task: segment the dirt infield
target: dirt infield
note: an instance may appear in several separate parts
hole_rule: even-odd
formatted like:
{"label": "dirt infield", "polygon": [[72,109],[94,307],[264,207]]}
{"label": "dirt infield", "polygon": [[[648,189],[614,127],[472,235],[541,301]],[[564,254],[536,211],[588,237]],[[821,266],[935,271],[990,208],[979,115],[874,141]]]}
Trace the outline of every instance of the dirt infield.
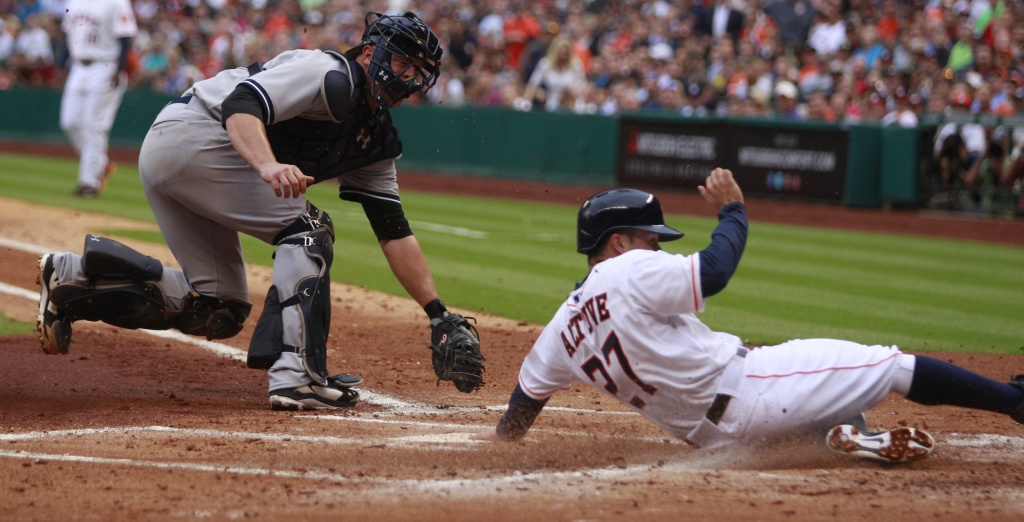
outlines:
{"label": "dirt infield", "polygon": [[[335,284],[332,293],[334,312],[329,348],[332,370],[362,373],[366,379],[363,404],[331,413],[275,413],[267,407],[264,373],[245,368],[244,355],[254,321],[237,337],[218,343],[192,343],[187,339],[118,329],[97,323],[76,323],[70,356],[45,356],[32,334],[0,337],[5,360],[0,389],[0,484],[6,520],[277,519],[468,520],[605,520],[629,517],[645,520],[711,519],[785,521],[833,518],[920,520],[1011,520],[1024,518],[1024,428],[999,415],[940,407],[927,409],[893,396],[869,413],[869,423],[880,427],[904,423],[928,428],[939,440],[935,455],[916,464],[889,468],[829,455],[817,441],[712,453],[693,450],[586,386],[556,394],[525,441],[512,444],[475,443],[468,435],[494,425],[515,382],[518,366],[541,327],[478,314],[487,359],[487,387],[469,396],[435,383],[426,348],[428,333],[424,314],[411,301]],[[49,206],[45,212],[18,201],[0,199],[0,312],[31,323],[36,316],[36,258],[44,250],[80,250],[83,235],[91,230],[148,226]],[[948,236],[1024,245],[1022,223],[897,212],[865,211],[767,201],[749,201],[751,219]],[[403,177],[403,187],[572,202],[591,194],[593,186],[573,188],[413,175]],[[1024,356],[938,354],[943,358],[999,380],[1024,371]],[[670,212],[712,213],[691,196],[670,194],[662,198]],[[266,268],[250,268],[251,302],[262,303],[270,278]],[[173,267],[173,258],[161,246],[125,241]],[[61,227],[40,226],[39,215]]]}

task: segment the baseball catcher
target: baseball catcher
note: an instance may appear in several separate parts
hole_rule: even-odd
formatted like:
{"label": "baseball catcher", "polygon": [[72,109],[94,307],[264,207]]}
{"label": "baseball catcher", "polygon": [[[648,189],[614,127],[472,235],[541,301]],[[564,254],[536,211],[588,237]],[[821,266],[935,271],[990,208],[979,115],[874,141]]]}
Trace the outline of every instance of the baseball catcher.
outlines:
{"label": "baseball catcher", "polygon": [[448,313],[440,300],[425,257],[407,219],[399,193],[395,160],[402,155],[402,141],[390,113],[411,96],[424,96],[438,80],[443,52],[438,35],[415,13],[388,15],[368,12],[360,44],[345,51],[306,49],[286,50],[268,61],[227,69],[196,83],[161,109],[138,154],[141,184],[163,235],[181,269],[168,268],[111,240],[90,235],[84,257],[70,252],[44,255],[39,264],[40,300],[38,327],[42,348],[51,354],[68,353],[74,320],[100,320],[126,328],[175,329],[220,340],[238,334],[252,309],[240,233],[274,246],[272,281],[250,342],[247,365],[267,372],[269,406],[274,410],[327,409],[356,406],[361,375],[329,373],[327,351],[331,322],[330,276],[337,241],[332,218],[305,197],[307,186],[329,180],[337,186],[339,199],[360,205],[394,276],[432,322],[433,365],[440,379],[452,380],[465,393],[482,386],[483,365],[475,330],[463,317]]}
{"label": "baseball catcher", "polygon": [[482,375],[485,370],[477,330],[461,315],[445,311],[440,316],[432,318],[430,322],[432,344],[428,346],[432,353],[432,363],[439,385],[441,380],[451,380],[459,391],[469,393],[481,388],[484,384]]}

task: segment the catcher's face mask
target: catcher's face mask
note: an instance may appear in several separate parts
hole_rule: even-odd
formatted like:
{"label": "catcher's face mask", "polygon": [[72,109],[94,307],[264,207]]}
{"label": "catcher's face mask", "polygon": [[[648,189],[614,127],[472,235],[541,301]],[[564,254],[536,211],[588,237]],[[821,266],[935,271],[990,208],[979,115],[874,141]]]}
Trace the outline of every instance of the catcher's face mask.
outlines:
{"label": "catcher's face mask", "polygon": [[[368,72],[371,78],[370,93],[383,109],[387,109],[415,93],[425,94],[436,82],[439,71],[442,52],[438,38],[428,26],[414,14],[410,12],[400,16],[388,16],[370,12],[366,18],[367,27],[364,32],[363,45],[373,45],[374,50]],[[372,16],[378,17],[373,23],[369,21]]]}

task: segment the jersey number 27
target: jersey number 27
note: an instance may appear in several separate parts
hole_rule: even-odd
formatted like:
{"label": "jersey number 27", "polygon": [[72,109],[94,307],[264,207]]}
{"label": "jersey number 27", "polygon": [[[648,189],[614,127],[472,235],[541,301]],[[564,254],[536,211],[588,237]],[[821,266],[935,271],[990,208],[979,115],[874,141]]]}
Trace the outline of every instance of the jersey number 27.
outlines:
{"label": "jersey number 27", "polygon": [[[619,387],[612,378],[604,364],[612,364],[611,355],[614,353],[618,362],[626,376],[648,395],[653,395],[657,392],[657,388],[645,382],[636,375],[631,366],[616,333],[612,331],[605,340],[601,350],[604,357],[604,362],[596,355],[590,357],[581,367],[590,378],[592,382],[597,382],[596,373],[600,373],[606,381],[604,388],[613,395],[618,395]],[[639,409],[643,409],[646,403],[639,397],[635,395],[628,402],[633,406]]]}

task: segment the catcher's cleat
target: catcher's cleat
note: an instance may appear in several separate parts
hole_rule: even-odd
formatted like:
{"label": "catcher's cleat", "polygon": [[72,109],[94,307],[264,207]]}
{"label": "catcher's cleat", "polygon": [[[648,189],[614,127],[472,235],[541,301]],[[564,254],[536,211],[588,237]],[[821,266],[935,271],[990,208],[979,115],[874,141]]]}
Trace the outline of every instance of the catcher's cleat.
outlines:
{"label": "catcher's cleat", "polygon": [[902,427],[877,433],[863,432],[853,425],[839,425],[832,428],[826,436],[826,445],[835,452],[892,464],[911,462],[925,458],[934,450],[934,438],[926,432],[914,428]]}
{"label": "catcher's cleat", "polygon": [[355,406],[359,398],[359,393],[348,388],[323,387],[313,383],[295,388],[288,388],[275,390],[270,392],[269,400],[272,410],[293,410],[332,409]]}
{"label": "catcher's cleat", "polygon": [[54,271],[52,259],[52,254],[44,254],[39,261],[39,270],[37,275],[36,282],[40,287],[39,313],[37,319],[37,331],[40,336],[40,343],[43,351],[48,354],[68,354],[72,333],[71,321],[54,307],[49,300],[50,287],[54,282]]}

